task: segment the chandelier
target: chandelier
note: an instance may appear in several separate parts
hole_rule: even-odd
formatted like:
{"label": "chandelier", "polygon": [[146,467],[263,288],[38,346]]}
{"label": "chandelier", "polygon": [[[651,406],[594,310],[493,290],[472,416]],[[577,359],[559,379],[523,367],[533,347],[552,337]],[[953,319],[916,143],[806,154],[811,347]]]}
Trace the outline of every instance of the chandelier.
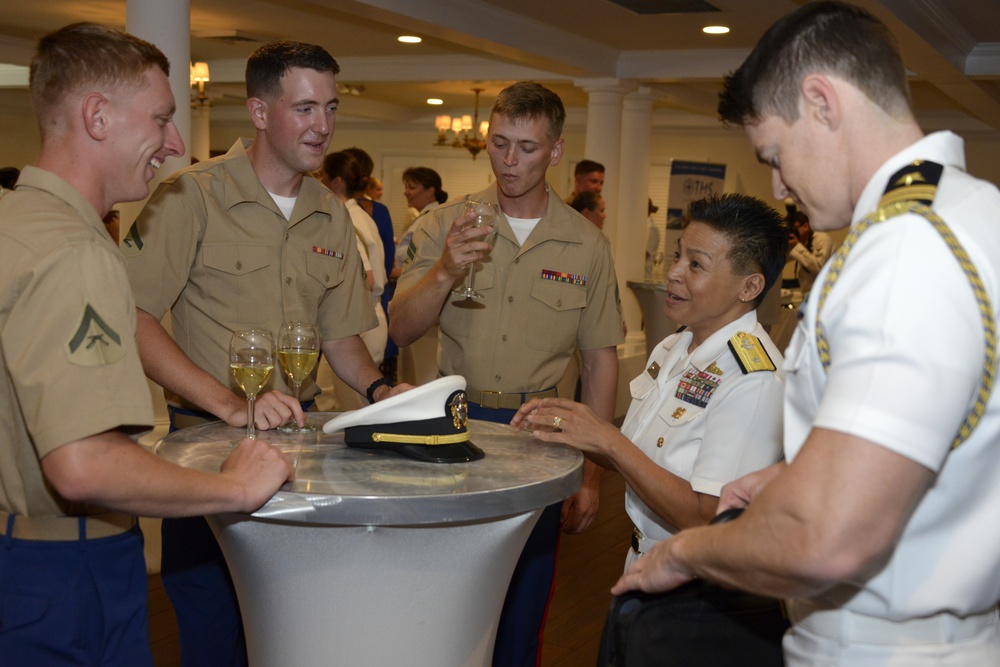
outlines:
{"label": "chandelier", "polygon": [[480,123],[478,117],[479,95],[485,89],[479,88],[472,88],[475,95],[475,103],[474,116],[466,115],[453,117],[446,115],[438,115],[435,120],[435,126],[438,132],[437,146],[443,146],[448,145],[447,133],[450,129],[454,136],[451,146],[457,148],[466,148],[472,155],[474,160],[478,153],[485,148],[489,122],[485,120]]}

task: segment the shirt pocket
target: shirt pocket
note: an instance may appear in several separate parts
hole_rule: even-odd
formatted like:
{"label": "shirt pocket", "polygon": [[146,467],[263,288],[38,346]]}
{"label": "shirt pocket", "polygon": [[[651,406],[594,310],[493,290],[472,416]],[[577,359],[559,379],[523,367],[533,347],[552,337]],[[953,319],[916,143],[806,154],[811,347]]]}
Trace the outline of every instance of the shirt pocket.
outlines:
{"label": "shirt pocket", "polygon": [[212,318],[229,326],[239,327],[259,320],[260,300],[276,294],[277,281],[269,267],[272,263],[272,252],[267,246],[248,244],[204,244],[201,249],[201,257],[205,277],[200,286],[202,297],[206,300],[205,309],[213,314]]}
{"label": "shirt pocket", "polygon": [[306,256],[305,266],[307,274],[318,283],[324,290],[333,288],[339,285],[345,280],[346,266],[346,260],[310,251]]}
{"label": "shirt pocket", "polygon": [[532,285],[527,322],[540,333],[527,337],[527,345],[533,349],[560,352],[575,347],[580,321],[587,297],[586,288],[582,286],[539,278],[536,278]]}
{"label": "shirt pocket", "polygon": [[205,267],[235,276],[244,276],[266,267],[271,263],[268,246],[259,245],[236,244],[204,244],[202,248],[202,256]]}

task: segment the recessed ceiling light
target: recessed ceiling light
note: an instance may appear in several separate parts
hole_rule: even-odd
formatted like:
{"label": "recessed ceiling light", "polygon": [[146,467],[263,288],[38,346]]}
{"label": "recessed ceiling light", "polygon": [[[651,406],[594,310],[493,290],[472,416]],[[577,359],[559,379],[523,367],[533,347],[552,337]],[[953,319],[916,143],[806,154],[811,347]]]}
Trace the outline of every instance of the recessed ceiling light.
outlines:
{"label": "recessed ceiling light", "polygon": [[440,105],[444,104],[442,99],[434,98],[430,98],[426,100],[427,104],[432,105]]}
{"label": "recessed ceiling light", "polygon": [[397,38],[399,42],[405,43],[412,44],[420,43],[423,39],[418,36],[408,35],[402,35]]}
{"label": "recessed ceiling light", "polygon": [[731,30],[725,26],[707,26],[702,29],[704,33],[709,34],[726,34]]}

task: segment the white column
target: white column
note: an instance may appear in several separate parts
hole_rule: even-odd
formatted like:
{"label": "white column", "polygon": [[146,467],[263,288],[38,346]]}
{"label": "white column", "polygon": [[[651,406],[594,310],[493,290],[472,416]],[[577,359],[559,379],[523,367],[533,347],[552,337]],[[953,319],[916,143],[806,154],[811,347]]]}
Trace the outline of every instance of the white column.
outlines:
{"label": "white column", "polygon": [[604,229],[614,251],[617,244],[617,222],[615,213],[619,199],[618,187],[621,179],[620,170],[620,136],[622,120],[622,98],[629,88],[616,78],[574,80],[574,84],[588,93],[587,123],[584,158],[594,160],[604,165],[606,170],[602,195],[605,200],[606,209],[609,213]]}
{"label": "white column", "polygon": [[642,320],[638,302],[626,284],[629,280],[640,282],[644,280],[644,256],[646,244],[650,170],[650,147],[652,131],[652,115],[654,96],[649,88],[641,87],[625,96],[622,116],[619,170],[621,177],[618,187],[619,202],[610,215],[616,217],[617,243],[615,247],[615,262],[627,331],[626,354],[635,349],[645,354],[645,338],[640,329]]}

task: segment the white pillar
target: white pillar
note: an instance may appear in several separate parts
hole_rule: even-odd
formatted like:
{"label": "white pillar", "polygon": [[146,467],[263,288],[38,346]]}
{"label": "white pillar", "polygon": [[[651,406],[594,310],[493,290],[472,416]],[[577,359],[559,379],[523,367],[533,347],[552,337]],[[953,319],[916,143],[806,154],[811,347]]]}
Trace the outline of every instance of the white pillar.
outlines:
{"label": "white pillar", "polygon": [[645,338],[640,329],[642,318],[638,302],[627,285],[628,281],[643,282],[644,275],[650,172],[650,147],[652,131],[652,115],[654,96],[649,88],[641,87],[625,96],[621,123],[619,172],[621,176],[618,187],[619,204],[612,211],[616,219],[617,241],[615,245],[615,262],[627,331],[626,355],[634,348],[645,353]]}
{"label": "white pillar", "polygon": [[629,88],[616,78],[574,80],[574,84],[588,93],[587,121],[584,158],[594,160],[606,166],[605,181],[602,193],[609,216],[605,224],[604,231],[611,243],[612,249],[616,248],[617,226],[618,222],[614,216],[619,198],[618,187],[620,180],[620,135],[622,119],[622,101],[624,94]]}
{"label": "white pillar", "polygon": [[[177,107],[174,120],[186,147],[189,147],[191,123],[190,94],[190,0],[173,0],[166,2],[159,0],[126,0],[126,31],[156,45],[167,57],[170,63],[170,83]],[[162,177],[190,164],[190,150],[186,150],[185,154],[178,158],[170,158],[160,171]]]}

